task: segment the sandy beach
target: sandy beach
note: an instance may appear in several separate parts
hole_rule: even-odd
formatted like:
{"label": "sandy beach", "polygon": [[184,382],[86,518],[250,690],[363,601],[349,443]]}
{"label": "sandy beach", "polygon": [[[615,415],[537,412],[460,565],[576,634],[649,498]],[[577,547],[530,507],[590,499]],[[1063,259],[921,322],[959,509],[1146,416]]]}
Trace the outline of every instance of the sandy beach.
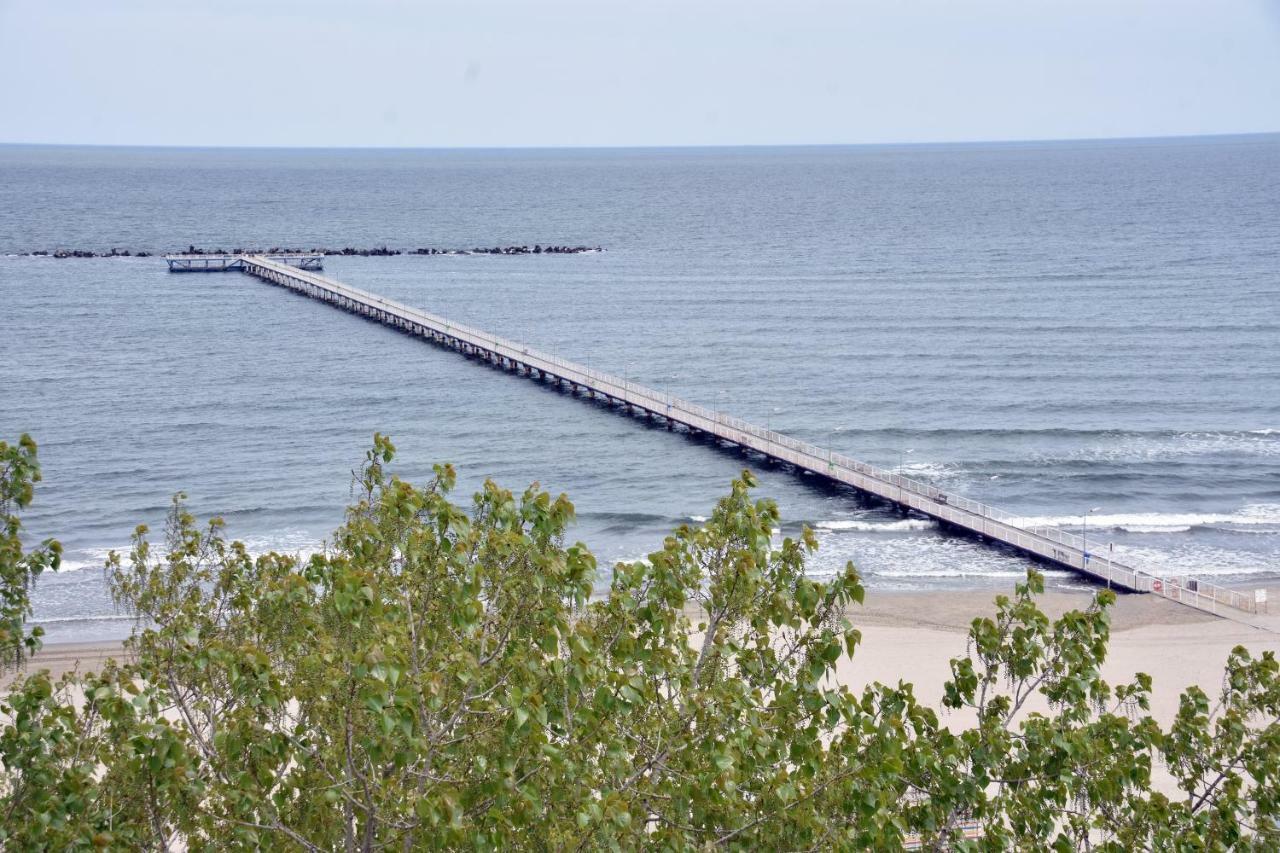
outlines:
{"label": "sandy beach", "polygon": [[[1177,711],[1179,694],[1187,687],[1196,683],[1213,699],[1221,688],[1223,668],[1231,649],[1241,644],[1256,655],[1268,650],[1280,651],[1280,614],[1256,620],[1262,628],[1207,614],[1151,595],[1120,595],[1112,611],[1113,632],[1104,675],[1114,684],[1130,680],[1137,671],[1153,676],[1152,715],[1166,725]],[[863,642],[853,659],[840,662],[839,679],[855,690],[874,682],[894,684],[901,680],[914,684],[917,697],[935,707],[939,706],[951,659],[965,654],[969,624],[975,617],[993,613],[995,591],[881,592],[870,590],[865,604],[852,610],[850,616],[863,633]],[[109,657],[121,654],[119,643],[50,643],[30,662],[29,669],[47,669],[56,677],[73,670],[92,671]],[[1091,593],[1054,591],[1039,597],[1041,607],[1051,616],[1090,604]],[[954,728],[969,722],[964,714],[948,714],[944,720]],[[7,685],[14,676],[9,673],[0,684]]]}
{"label": "sandy beach", "polygon": [[[1112,611],[1112,633],[1104,675],[1112,685],[1129,681],[1138,671],[1152,675],[1151,715],[1166,726],[1177,712],[1179,695],[1190,685],[1199,685],[1212,700],[1220,693],[1225,663],[1232,649],[1240,644],[1256,656],[1267,650],[1280,651],[1280,617],[1259,620],[1261,628],[1200,612],[1153,595],[1120,595]],[[867,602],[853,617],[863,632],[863,642],[853,660],[840,663],[840,679],[855,690],[876,681],[889,684],[902,680],[914,683],[916,695],[926,703],[938,708],[949,673],[949,660],[966,654],[968,625],[974,617],[994,612],[992,592],[868,593]],[[1048,592],[1039,598],[1041,608],[1051,616],[1090,605],[1091,593]],[[953,728],[969,723],[968,716],[954,712],[944,719]]]}
{"label": "sandy beach", "polygon": [[[1280,652],[1280,613],[1221,618],[1151,595],[1120,595],[1112,610],[1112,634],[1103,675],[1113,686],[1131,681],[1138,671],[1153,677],[1149,714],[1166,728],[1176,716],[1181,693],[1192,684],[1201,687],[1214,705],[1220,693],[1225,663],[1233,647],[1243,646],[1256,656],[1266,651]],[[863,606],[853,608],[849,615],[864,637],[853,658],[837,662],[836,679],[856,692],[876,682],[895,686],[900,681],[911,683],[918,700],[939,711],[941,724],[957,732],[973,725],[976,717],[971,710],[954,711],[940,706],[952,659],[966,655],[968,626],[977,616],[993,614],[996,591],[871,592]],[[120,643],[48,643],[29,664],[28,670],[47,669],[56,677],[72,671],[91,672],[107,659],[124,653]],[[1093,593],[1054,591],[1038,596],[1040,607],[1050,616],[1089,606]],[[1180,796],[1176,785],[1163,766],[1154,767],[1153,787],[1170,796]],[[1049,710],[1038,696],[1032,698],[1020,714]],[[16,676],[12,672],[0,676],[0,692],[6,689]],[[1280,588],[1269,590],[1274,600]],[[696,625],[699,616],[689,614]]]}
{"label": "sandy beach", "polygon": [[[56,679],[68,673],[77,671],[84,673],[96,671],[109,658],[117,658],[123,653],[120,643],[46,643],[43,647],[25,666],[26,673],[47,670]],[[18,672],[6,671],[0,678],[0,689],[6,689],[13,680],[23,674],[23,670]]]}

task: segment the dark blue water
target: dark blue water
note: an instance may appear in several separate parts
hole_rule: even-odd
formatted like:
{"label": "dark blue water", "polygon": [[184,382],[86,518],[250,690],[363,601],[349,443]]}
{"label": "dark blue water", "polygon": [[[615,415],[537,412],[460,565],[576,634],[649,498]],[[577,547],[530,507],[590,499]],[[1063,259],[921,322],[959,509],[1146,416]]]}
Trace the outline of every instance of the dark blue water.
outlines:
{"label": "dark blue water", "polygon": [[[1280,136],[1163,141],[903,147],[496,152],[151,150],[0,147],[0,254],[60,248],[163,250],[194,244],[455,246],[550,243],[605,245],[603,255],[327,258],[329,276],[571,357],[1034,518],[1078,531],[1087,509],[1089,538],[1114,543],[1118,557],[1243,585],[1280,573]],[[196,514],[223,516],[252,549],[314,550],[341,519],[352,473],[375,430],[393,436],[405,475],[425,479],[435,461],[456,463],[465,497],[487,476],[515,489],[535,481],[573,497],[580,514],[575,532],[607,565],[654,550],[671,527],[705,514],[742,466],[754,468],[788,520],[816,525],[823,541],[815,572],[855,560],[875,587],[966,587],[1008,583],[1026,563],[736,454],[624,418],[240,275],[170,276],[159,259],[62,260],[0,257],[0,436],[29,431],[39,439],[46,478],[27,523],[32,536],[58,535],[69,548],[67,571],[39,582],[36,609],[59,640],[121,633],[97,568],[141,521],[158,528],[172,492],[185,489]]]}

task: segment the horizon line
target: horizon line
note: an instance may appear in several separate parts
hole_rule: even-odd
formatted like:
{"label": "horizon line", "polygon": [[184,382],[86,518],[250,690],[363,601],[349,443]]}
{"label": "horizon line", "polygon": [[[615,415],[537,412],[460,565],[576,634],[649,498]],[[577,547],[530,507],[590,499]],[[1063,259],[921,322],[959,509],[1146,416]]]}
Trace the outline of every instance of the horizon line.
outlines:
{"label": "horizon line", "polygon": [[1053,137],[931,140],[880,142],[712,143],[564,145],[459,145],[455,146],[407,145],[291,145],[124,143],[0,141],[0,148],[33,147],[54,148],[213,150],[342,151],[591,151],[780,148],[849,148],[1006,145],[1068,143],[1136,142],[1278,136],[1278,130],[1256,131],[1171,134],[1158,135]]}

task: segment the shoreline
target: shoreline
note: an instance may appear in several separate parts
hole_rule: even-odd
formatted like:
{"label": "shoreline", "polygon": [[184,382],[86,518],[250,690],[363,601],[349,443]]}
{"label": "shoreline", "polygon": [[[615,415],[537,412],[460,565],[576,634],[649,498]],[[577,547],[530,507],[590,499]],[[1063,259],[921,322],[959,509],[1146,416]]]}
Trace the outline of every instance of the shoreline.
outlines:
{"label": "shoreline", "polygon": [[[1112,634],[1103,674],[1113,685],[1131,680],[1138,671],[1152,676],[1151,715],[1166,726],[1177,712],[1179,695],[1190,685],[1198,685],[1212,698],[1220,692],[1225,661],[1233,648],[1242,644],[1255,656],[1269,650],[1280,654],[1280,634],[1269,624],[1259,627],[1201,612],[1153,595],[1119,594],[1112,610]],[[841,659],[836,678],[855,692],[872,683],[912,682],[921,701],[938,709],[945,681],[950,677],[950,659],[966,655],[968,630],[973,618],[993,614],[995,595],[1012,593],[1012,584],[1006,590],[869,592],[865,603],[849,610],[850,621],[862,632],[863,640],[852,659]],[[25,666],[29,673],[46,668],[56,679],[71,671],[92,672],[106,660],[123,654],[122,641],[49,642]],[[1053,619],[1070,609],[1086,608],[1094,596],[1091,591],[1050,590],[1037,597],[1038,606]],[[20,673],[10,672],[0,676],[0,690],[5,689]],[[1279,613],[1268,621],[1280,627]],[[953,722],[961,723],[963,715],[950,715]]]}

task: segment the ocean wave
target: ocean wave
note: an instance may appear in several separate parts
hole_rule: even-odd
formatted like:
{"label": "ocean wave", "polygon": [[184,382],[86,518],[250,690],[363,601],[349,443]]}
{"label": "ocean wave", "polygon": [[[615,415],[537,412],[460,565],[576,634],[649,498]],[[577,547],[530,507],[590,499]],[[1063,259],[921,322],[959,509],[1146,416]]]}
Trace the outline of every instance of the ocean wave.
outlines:
{"label": "ocean wave", "polygon": [[1035,454],[1033,458],[1043,464],[1052,465],[1073,461],[1154,461],[1176,459],[1181,457],[1232,454],[1273,457],[1280,456],[1280,430],[1263,429],[1246,431],[1178,431],[1077,433],[1081,437],[1093,437],[1097,439],[1077,448],[1060,452],[1048,451]]}
{"label": "ocean wave", "polygon": [[[1008,570],[948,568],[919,570],[903,569],[880,569],[872,574],[876,577],[902,580],[919,579],[1008,579],[1021,580],[1027,578],[1026,570]],[[1069,572],[1042,568],[1037,570],[1046,578],[1059,579],[1075,578],[1079,576]]]}
{"label": "ocean wave", "polygon": [[1198,578],[1280,576],[1280,568],[1271,555],[1231,550],[1201,543],[1189,538],[1184,545],[1169,549],[1163,549],[1127,546],[1116,548],[1116,561],[1139,566],[1154,573],[1165,576],[1184,576]]}
{"label": "ocean wave", "polygon": [[[620,563],[629,565],[634,564],[648,564],[650,555],[654,551],[650,551],[643,554],[617,558],[610,561],[608,565],[612,566]],[[608,575],[601,573],[599,579],[607,588],[609,581]],[[603,569],[604,565],[602,560],[599,564]]]}
{"label": "ocean wave", "polygon": [[836,531],[853,531],[878,533],[883,532],[899,532],[930,529],[936,526],[935,521],[924,519],[904,519],[896,521],[880,522],[872,522],[848,519],[850,520],[832,520],[816,522],[813,526],[817,530]]}
{"label": "ocean wave", "polygon": [[125,545],[120,547],[110,548],[79,549],[72,552],[72,556],[64,555],[58,570],[59,574],[76,572],[86,568],[103,569],[110,552],[114,551],[126,557],[130,551],[130,545]]}
{"label": "ocean wave", "polygon": [[67,623],[102,622],[107,621],[137,621],[138,617],[131,614],[105,614],[93,615],[81,615],[35,618],[28,620],[28,624],[37,625],[45,625]]}
{"label": "ocean wave", "polygon": [[[922,437],[926,438],[981,437],[1044,437],[1077,438],[1099,437],[1108,438],[1144,438],[1148,439],[1200,437],[1226,438],[1256,436],[1280,436],[1280,428],[1265,428],[1246,430],[1129,429],[1101,428],[1035,427],[997,428],[987,427],[946,427],[930,428],[884,427],[866,428],[850,427],[839,430],[840,435]],[[823,431],[818,434],[825,438],[830,433]]]}
{"label": "ocean wave", "polygon": [[[242,537],[231,537],[231,541],[238,541],[243,543],[250,556],[255,558],[273,552],[296,556],[303,560],[324,550],[324,542],[303,531],[290,531],[273,535],[253,535]],[[114,547],[79,548],[65,555],[58,570],[59,574],[73,573],[88,568],[103,569],[110,554],[113,550],[126,562],[132,546],[126,544]],[[163,559],[165,553],[157,547],[152,552],[157,559]]]}
{"label": "ocean wave", "polygon": [[586,511],[577,513],[577,519],[618,524],[679,524],[683,519],[674,519],[663,515],[641,512],[598,512]]}
{"label": "ocean wave", "polygon": [[1182,533],[1189,532],[1193,529],[1193,525],[1147,525],[1133,524],[1135,525],[1119,526],[1111,529],[1134,533]]}
{"label": "ocean wave", "polygon": [[935,480],[959,476],[960,472],[955,465],[932,462],[909,462],[894,469],[896,471],[900,468],[903,474],[914,479]]}
{"label": "ocean wave", "polygon": [[[1280,504],[1257,504],[1247,506],[1234,513],[1138,513],[1100,514],[1087,516],[1088,529],[1109,530],[1133,533],[1180,533],[1189,532],[1196,528],[1210,528],[1229,532],[1236,528],[1276,527],[1280,533]],[[1075,531],[1082,527],[1082,515],[1065,516],[1031,516],[1018,518],[1015,522],[1021,526],[1033,528],[1050,527]]]}

